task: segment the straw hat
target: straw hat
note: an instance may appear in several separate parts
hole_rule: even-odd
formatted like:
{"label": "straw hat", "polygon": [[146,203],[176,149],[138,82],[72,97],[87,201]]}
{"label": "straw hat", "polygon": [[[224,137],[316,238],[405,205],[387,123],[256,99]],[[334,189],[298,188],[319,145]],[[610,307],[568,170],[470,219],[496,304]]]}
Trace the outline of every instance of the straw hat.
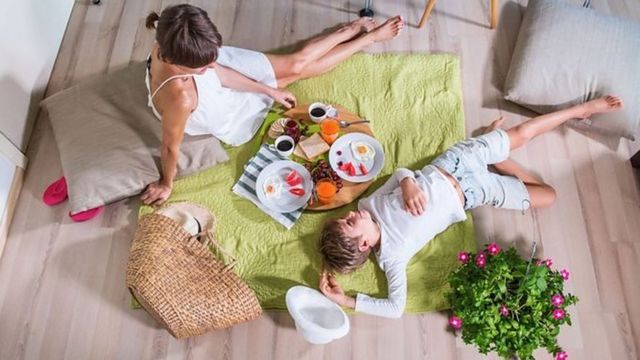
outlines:
{"label": "straw hat", "polygon": [[166,206],[157,211],[157,213],[170,218],[179,224],[189,233],[194,236],[204,231],[209,231],[213,229],[214,223],[214,219],[209,210],[206,209],[196,204],[188,202],[183,202],[179,203],[173,203]]}

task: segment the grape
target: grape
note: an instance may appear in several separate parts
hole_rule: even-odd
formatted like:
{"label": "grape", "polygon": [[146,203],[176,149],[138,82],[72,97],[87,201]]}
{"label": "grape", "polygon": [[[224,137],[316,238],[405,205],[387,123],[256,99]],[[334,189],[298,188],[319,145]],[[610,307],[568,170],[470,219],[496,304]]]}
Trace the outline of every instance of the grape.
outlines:
{"label": "grape", "polygon": [[315,163],[304,164],[309,166],[310,170],[309,170],[312,178],[315,184],[322,179],[330,179],[335,183],[337,188],[338,193],[344,185],[342,181],[336,171],[331,168],[326,160],[320,160]]}

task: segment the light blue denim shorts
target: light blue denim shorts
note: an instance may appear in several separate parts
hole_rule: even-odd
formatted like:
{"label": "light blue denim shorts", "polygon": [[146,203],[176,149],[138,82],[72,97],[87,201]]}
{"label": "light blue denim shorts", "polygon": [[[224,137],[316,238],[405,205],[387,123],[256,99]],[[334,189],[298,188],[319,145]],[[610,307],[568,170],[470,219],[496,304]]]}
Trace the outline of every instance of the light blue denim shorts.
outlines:
{"label": "light blue denim shorts", "polygon": [[455,144],[434,160],[431,164],[437,166],[457,179],[465,197],[465,210],[488,204],[498,208],[525,210],[530,206],[530,198],[526,187],[522,181],[512,176],[499,175],[488,171],[488,165],[502,162],[508,158],[510,150],[510,141],[506,132],[501,129],[496,129],[487,134],[461,141]]}

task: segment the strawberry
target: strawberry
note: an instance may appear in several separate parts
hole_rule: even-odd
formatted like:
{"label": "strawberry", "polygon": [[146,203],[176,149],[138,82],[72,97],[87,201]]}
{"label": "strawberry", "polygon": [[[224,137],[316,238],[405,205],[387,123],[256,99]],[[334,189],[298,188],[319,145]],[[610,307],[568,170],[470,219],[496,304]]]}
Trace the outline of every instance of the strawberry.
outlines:
{"label": "strawberry", "polygon": [[306,194],[303,188],[292,188],[288,190],[290,191],[289,192],[295,195],[300,197]]}
{"label": "strawberry", "polygon": [[291,187],[293,187],[299,185],[303,182],[303,178],[299,175],[290,180],[287,180],[287,184]]}
{"label": "strawberry", "polygon": [[348,172],[349,167],[352,165],[350,162],[346,162],[348,163],[344,163],[341,165],[339,165],[339,169],[343,171]]}
{"label": "strawberry", "polygon": [[287,183],[290,187],[296,186],[302,183],[303,179],[300,175],[296,170],[292,170],[286,175],[285,179]]}
{"label": "strawberry", "polygon": [[354,165],[351,163],[347,163],[349,164],[349,168],[348,168],[347,172],[349,176],[354,176],[356,175],[356,171]]}
{"label": "strawberry", "polygon": [[296,170],[292,169],[286,176],[285,179],[287,182],[292,181],[299,176],[298,172]]}
{"label": "strawberry", "polygon": [[368,171],[366,167],[363,163],[360,163],[359,166],[359,168],[363,176],[368,174]]}

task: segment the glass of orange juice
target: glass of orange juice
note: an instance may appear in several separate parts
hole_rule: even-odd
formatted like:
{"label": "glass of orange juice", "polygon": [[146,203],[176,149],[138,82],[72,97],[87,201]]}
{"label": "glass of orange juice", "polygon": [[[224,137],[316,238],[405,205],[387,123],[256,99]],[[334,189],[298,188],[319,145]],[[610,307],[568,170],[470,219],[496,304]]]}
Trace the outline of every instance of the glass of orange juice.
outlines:
{"label": "glass of orange juice", "polygon": [[328,144],[332,144],[337,138],[339,134],[340,126],[337,120],[332,118],[328,118],[323,120],[320,124],[320,135]]}
{"label": "glass of orange juice", "polygon": [[337,187],[334,182],[330,179],[326,178],[321,180],[317,182],[315,187],[317,196],[318,196],[318,201],[322,204],[327,204],[331,203],[334,199],[337,192]]}

